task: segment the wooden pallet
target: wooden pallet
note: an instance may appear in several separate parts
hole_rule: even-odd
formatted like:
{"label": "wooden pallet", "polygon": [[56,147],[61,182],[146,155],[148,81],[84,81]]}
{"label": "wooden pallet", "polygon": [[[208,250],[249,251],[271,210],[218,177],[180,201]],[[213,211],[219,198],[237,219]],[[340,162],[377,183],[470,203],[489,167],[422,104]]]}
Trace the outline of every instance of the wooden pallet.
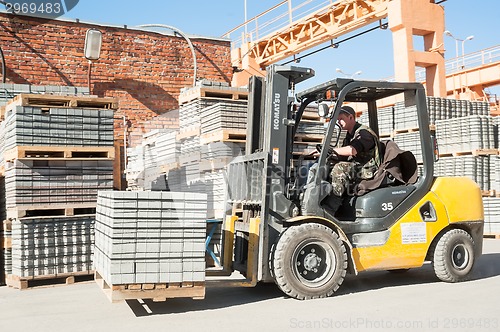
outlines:
{"label": "wooden pallet", "polygon": [[11,109],[16,106],[47,107],[70,108],[102,109],[110,109],[114,110],[118,109],[118,103],[116,98],[106,98],[87,96],[66,96],[56,95],[34,94],[18,94],[11,102],[7,104],[6,109],[7,110]]}
{"label": "wooden pallet", "polygon": [[394,135],[393,133],[383,133],[379,134],[379,136],[380,141],[381,140],[386,140],[391,139],[395,136]]}
{"label": "wooden pallet", "polygon": [[496,233],[498,234],[485,234],[484,233],[483,238],[485,238],[500,239],[500,234]]}
{"label": "wooden pallet", "polygon": [[168,173],[169,171],[178,169],[181,167],[179,162],[173,162],[175,163],[170,163],[161,165],[159,166],[161,174],[162,173]]}
{"label": "wooden pallet", "polygon": [[101,147],[61,146],[17,146],[12,148],[4,153],[4,159],[7,161],[12,161],[15,159],[62,159],[66,158],[75,159],[115,159],[115,147]]}
{"label": "wooden pallet", "polygon": [[398,129],[394,130],[394,132],[395,134],[410,133],[418,132],[419,131],[419,127],[414,127],[412,128]]}
{"label": "wooden pallet", "polygon": [[483,197],[496,197],[496,195],[497,195],[495,190],[482,190],[481,192]]}
{"label": "wooden pallet", "polygon": [[14,275],[6,275],[6,282],[7,286],[12,287],[16,289],[22,290],[27,289],[32,287],[43,286],[51,286],[63,284],[74,284],[75,282],[86,281],[90,281],[93,279],[94,271],[81,271],[83,272],[64,273],[58,274],[46,275],[27,277],[22,277]]}
{"label": "wooden pallet", "polygon": [[324,135],[304,134],[296,134],[294,139],[295,143],[300,143],[298,142],[307,143],[321,143],[323,140],[325,136]]}
{"label": "wooden pallet", "polygon": [[98,285],[104,292],[111,302],[118,302],[123,300],[140,299],[151,299],[156,302],[165,301],[169,298],[183,298],[204,299],[205,295],[205,282],[193,282],[171,283],[145,284],[124,284],[114,285],[107,283],[101,275],[96,270],[95,275],[95,280]]}
{"label": "wooden pallet", "polygon": [[228,130],[224,129],[220,130],[210,133],[204,134],[200,136],[200,144],[204,144],[221,141],[226,142],[238,142],[242,143],[246,142],[246,129],[238,129]]}
{"label": "wooden pallet", "polygon": [[215,99],[238,100],[248,100],[248,92],[240,88],[218,87],[214,87],[198,86],[189,89],[179,95],[179,104],[183,104],[199,98],[208,99]]}
{"label": "wooden pallet", "polygon": [[496,149],[475,149],[477,150],[465,151],[459,151],[443,153],[440,154],[440,157],[449,157],[454,156],[454,157],[471,155],[476,156],[498,155],[499,151]]}
{"label": "wooden pallet", "polygon": [[6,214],[8,218],[16,219],[20,218],[29,217],[46,217],[69,216],[79,216],[90,215],[95,214],[96,204],[87,204],[77,205],[73,204],[70,208],[67,204],[51,204],[49,205],[34,205],[18,206],[14,208],[7,208]]}
{"label": "wooden pallet", "polygon": [[0,242],[0,249],[11,249],[12,247],[12,238],[10,237],[6,237],[4,236]]}
{"label": "wooden pallet", "polygon": [[306,120],[319,121],[323,122],[321,118],[318,114],[317,112],[311,111],[305,111],[302,116],[302,120]]}

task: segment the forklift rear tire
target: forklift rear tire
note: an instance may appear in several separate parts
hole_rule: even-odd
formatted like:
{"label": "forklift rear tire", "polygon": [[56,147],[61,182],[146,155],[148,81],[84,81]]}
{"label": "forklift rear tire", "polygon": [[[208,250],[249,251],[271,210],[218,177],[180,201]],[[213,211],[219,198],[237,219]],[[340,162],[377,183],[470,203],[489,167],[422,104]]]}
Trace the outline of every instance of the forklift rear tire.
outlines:
{"label": "forklift rear tire", "polygon": [[474,264],[475,257],[474,246],[474,242],[471,236],[465,231],[461,229],[454,229],[445,233],[439,240],[436,245],[434,252],[433,265],[436,276],[441,280],[447,282],[458,282],[467,280]]}
{"label": "forklift rear tire", "polygon": [[305,223],[307,224],[295,225],[290,227],[282,233],[276,245],[273,256],[273,270],[276,283],[281,290],[291,297],[303,300],[308,299],[328,297],[336,291],[342,283],[345,277],[347,268],[347,255],[345,246],[337,234],[331,228],[315,223]]}

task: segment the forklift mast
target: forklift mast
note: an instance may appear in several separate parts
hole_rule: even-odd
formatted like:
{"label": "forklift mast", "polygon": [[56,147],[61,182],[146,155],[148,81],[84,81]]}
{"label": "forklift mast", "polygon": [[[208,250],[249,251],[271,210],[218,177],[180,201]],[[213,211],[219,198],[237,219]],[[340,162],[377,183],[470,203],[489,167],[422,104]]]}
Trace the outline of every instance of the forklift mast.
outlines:
{"label": "forklift mast", "polygon": [[257,279],[265,281],[272,281],[269,271],[269,256],[272,245],[283,230],[283,220],[292,216],[295,206],[286,196],[290,180],[290,162],[292,153],[296,119],[293,118],[293,95],[289,92],[294,90],[295,84],[314,76],[314,70],[307,68],[273,65],[267,68],[267,76],[265,80],[255,77],[250,80],[250,99],[249,97],[246,155],[238,157],[231,162],[228,167],[228,208],[234,211],[235,207],[243,210],[242,216],[235,224],[235,231],[246,232],[249,227],[250,218],[260,217],[259,233]]}

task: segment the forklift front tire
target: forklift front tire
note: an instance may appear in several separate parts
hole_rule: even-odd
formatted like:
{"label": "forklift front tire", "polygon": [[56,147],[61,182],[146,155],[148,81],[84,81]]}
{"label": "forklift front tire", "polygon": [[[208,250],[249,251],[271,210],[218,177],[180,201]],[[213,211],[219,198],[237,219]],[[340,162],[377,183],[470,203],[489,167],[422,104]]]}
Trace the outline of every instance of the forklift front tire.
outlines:
{"label": "forklift front tire", "polygon": [[467,280],[474,264],[475,256],[473,239],[467,232],[461,229],[454,229],[445,233],[439,240],[435,248],[433,260],[433,265],[436,276],[441,280],[447,282],[458,282]]}
{"label": "forklift front tire", "polygon": [[281,290],[291,297],[303,300],[308,299],[328,297],[336,291],[342,283],[345,277],[347,268],[347,255],[345,246],[337,234],[329,227],[315,223],[306,223],[292,226],[282,233],[275,247],[272,266],[276,283]]}

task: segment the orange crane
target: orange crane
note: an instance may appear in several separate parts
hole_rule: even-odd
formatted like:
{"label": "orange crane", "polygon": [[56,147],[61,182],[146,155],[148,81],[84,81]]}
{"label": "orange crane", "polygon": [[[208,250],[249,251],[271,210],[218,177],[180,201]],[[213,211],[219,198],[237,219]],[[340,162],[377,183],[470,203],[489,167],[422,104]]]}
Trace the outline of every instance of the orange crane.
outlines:
{"label": "orange crane", "polygon": [[[433,96],[446,96],[443,38],[444,28],[444,9],[432,0],[356,0],[320,1],[306,0],[292,9],[291,0],[286,0],[265,12],[260,14],[227,33],[222,37],[229,37],[239,29],[245,28],[245,32],[239,45],[232,50],[232,64],[235,71],[232,85],[239,86],[248,84],[248,78],[253,75],[264,75],[263,71],[267,66],[329,41],[334,45],[334,39],[388,17],[388,25],[393,34],[393,42],[396,80],[405,81],[415,81],[415,67],[423,67],[426,71],[427,94]],[[288,24],[259,38],[248,34],[247,25],[255,24],[260,17],[284,5],[288,5]],[[320,2],[322,4],[312,12],[293,21],[294,9]],[[423,37],[424,50],[413,50],[413,36]]]}

